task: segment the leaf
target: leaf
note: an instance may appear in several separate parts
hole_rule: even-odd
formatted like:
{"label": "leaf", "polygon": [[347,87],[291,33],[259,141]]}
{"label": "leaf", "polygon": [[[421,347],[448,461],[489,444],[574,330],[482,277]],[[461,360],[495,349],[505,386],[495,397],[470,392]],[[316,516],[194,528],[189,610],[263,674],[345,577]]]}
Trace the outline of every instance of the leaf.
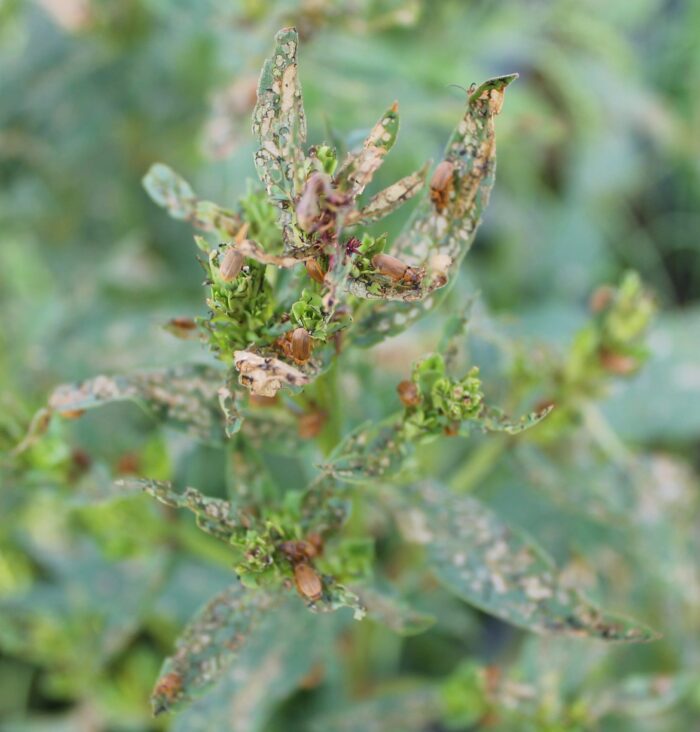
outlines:
{"label": "leaf", "polygon": [[219,679],[232,664],[240,649],[263,616],[277,602],[277,597],[259,590],[251,591],[237,583],[217,595],[203,607],[187,626],[176,643],[176,653],[165,661],[151,697],[151,705],[155,715],[171,710],[197,696]]}
{"label": "leaf", "polygon": [[272,56],[264,62],[258,85],[257,100],[253,115],[253,132],[258,140],[258,149],[255,154],[255,164],[260,179],[272,200],[290,199],[300,192],[303,180],[302,171],[304,160],[303,146],[306,139],[306,127],[301,88],[298,77],[297,51],[298,47],[298,35],[295,28],[284,28],[275,35],[275,46]]}
{"label": "leaf", "polygon": [[440,718],[442,710],[439,692],[437,688],[427,684],[421,685],[409,685],[407,689],[379,695],[369,700],[348,705],[314,720],[311,726],[312,732],[396,732],[423,732],[429,724]]}
{"label": "leaf", "polygon": [[143,178],[143,186],[154,202],[166,209],[171,217],[191,222],[194,226],[205,231],[219,232],[223,236],[235,236],[242,224],[240,217],[232,211],[224,209],[212,202],[199,199],[188,182],[164,163],[155,163]]}
{"label": "leaf", "polygon": [[268,613],[215,687],[203,698],[195,702],[174,720],[172,732],[257,732],[263,728],[275,706],[303,684],[304,680],[324,670],[320,663],[333,645],[333,623],[321,623],[319,618],[310,615],[297,605],[286,604],[273,613]]}
{"label": "leaf", "polygon": [[645,642],[659,638],[657,633],[629,619],[604,613],[593,605],[578,592],[563,585],[553,561],[528,535],[507,525],[489,508],[471,496],[457,495],[436,484],[424,483],[404,492],[402,496],[405,514],[413,526],[413,537],[426,545],[429,566],[443,584],[462,599],[505,621],[535,632],[594,638],[610,641]]}
{"label": "leaf", "polygon": [[367,612],[367,618],[383,625],[402,636],[408,636],[422,633],[435,623],[435,617],[414,610],[411,606],[399,597],[392,589],[386,590],[374,586],[355,588],[358,595]]}
{"label": "leaf", "polygon": [[424,168],[409,175],[392,184],[375,195],[370,200],[361,210],[350,212],[343,223],[347,226],[359,224],[368,224],[383,218],[390,214],[416,195],[422,188],[425,182],[428,166],[424,166]]}
{"label": "leaf", "polygon": [[264,357],[250,351],[239,350],[234,352],[234,364],[239,373],[239,383],[249,389],[251,394],[269,397],[274,397],[283,386],[297,387],[307,385],[310,380],[309,376],[299,369],[273,357]]}
{"label": "leaf", "polygon": [[54,412],[72,417],[79,416],[81,412],[115,402],[128,401],[136,402],[152,412],[158,420],[184,430],[201,441],[216,444],[225,441],[224,418],[220,409],[218,393],[223,383],[223,374],[217,369],[202,365],[181,365],[172,368],[138,373],[126,376],[99,376],[74,384],[68,384],[57,387],[48,399],[48,408]]}
{"label": "leaf", "polygon": [[[435,305],[437,300],[429,294],[448,283],[471,246],[494,183],[496,166],[495,117],[501,110],[505,88],[518,76],[511,74],[486,81],[469,96],[465,115],[449,139],[445,152],[445,159],[454,165],[452,192],[441,212],[426,196],[416,210],[390,253],[409,265],[425,268],[425,275],[419,288],[415,290],[384,284],[378,296],[383,299],[421,302],[407,310],[405,306],[388,302],[373,305],[356,323],[357,343],[370,345],[403,331]],[[350,291],[358,297],[369,298],[377,297],[376,288],[372,288],[377,278],[361,278],[350,282]]]}
{"label": "leaf", "polygon": [[357,153],[350,153],[336,175],[335,179],[341,187],[347,188],[354,197],[361,195],[382,163],[384,158],[394,145],[398,132],[399,126],[398,103],[394,102],[391,107],[387,109],[372,129],[364,142],[361,150]]}
{"label": "leaf", "polygon": [[535,426],[550,414],[554,406],[549,405],[541,409],[528,413],[516,419],[511,418],[504,414],[499,408],[491,407],[485,407],[477,422],[484,430],[492,432],[505,432],[511,435],[518,434]]}
{"label": "leaf", "polygon": [[194,488],[187,488],[181,493],[173,489],[172,484],[166,481],[160,481],[144,478],[131,478],[118,481],[117,484],[127,491],[137,489],[142,490],[166,505],[175,508],[186,508],[195,514],[197,526],[206,532],[228,543],[234,535],[244,529],[243,523],[239,520],[230,502],[225,500],[206,496]]}

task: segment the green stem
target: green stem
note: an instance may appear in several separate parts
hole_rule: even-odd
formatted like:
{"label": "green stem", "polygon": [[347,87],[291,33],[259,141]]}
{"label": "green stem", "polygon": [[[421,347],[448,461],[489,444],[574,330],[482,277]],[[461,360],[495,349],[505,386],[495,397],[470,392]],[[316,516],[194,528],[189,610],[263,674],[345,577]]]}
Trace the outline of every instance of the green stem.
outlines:
{"label": "green stem", "polygon": [[478,485],[488,474],[510,443],[510,437],[506,435],[493,435],[472,452],[468,460],[453,476],[448,483],[454,491],[466,493],[474,490]]}

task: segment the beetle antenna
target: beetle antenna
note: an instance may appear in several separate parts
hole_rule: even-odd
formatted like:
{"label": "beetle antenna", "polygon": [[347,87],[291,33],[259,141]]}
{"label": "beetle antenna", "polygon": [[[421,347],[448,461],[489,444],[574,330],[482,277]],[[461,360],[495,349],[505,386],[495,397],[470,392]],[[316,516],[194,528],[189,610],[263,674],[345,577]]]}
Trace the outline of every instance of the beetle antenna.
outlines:
{"label": "beetle antenna", "polygon": [[461,90],[466,94],[468,95],[469,91],[464,87],[458,84],[455,83],[451,83],[446,85],[449,87],[455,87]]}

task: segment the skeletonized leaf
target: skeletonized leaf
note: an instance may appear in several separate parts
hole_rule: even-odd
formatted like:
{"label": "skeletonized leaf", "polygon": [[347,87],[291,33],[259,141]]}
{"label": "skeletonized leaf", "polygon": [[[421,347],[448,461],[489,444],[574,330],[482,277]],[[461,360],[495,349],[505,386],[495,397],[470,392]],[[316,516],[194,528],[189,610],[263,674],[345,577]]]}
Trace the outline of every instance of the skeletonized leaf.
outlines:
{"label": "skeletonized leaf", "polygon": [[434,617],[415,610],[405,601],[396,595],[394,591],[381,589],[375,586],[357,588],[357,593],[367,612],[367,618],[383,625],[400,635],[405,636],[420,634],[436,622]]}
{"label": "skeletonized leaf", "polygon": [[140,489],[152,496],[164,504],[174,508],[186,508],[195,514],[197,525],[206,532],[228,543],[233,535],[243,528],[230,502],[225,500],[206,496],[194,488],[187,488],[182,492],[175,491],[170,482],[160,481],[144,478],[130,478],[117,482],[126,490]]}
{"label": "skeletonized leaf", "polygon": [[239,650],[265,613],[277,602],[278,597],[259,590],[251,591],[236,583],[214,597],[190,622],[178,640],[175,654],[165,661],[151,697],[151,702],[154,714],[158,715],[192,699],[218,680],[233,662]]}
{"label": "skeletonized leaf", "polygon": [[76,384],[68,384],[57,387],[51,395],[48,402],[49,409],[60,414],[75,414],[114,402],[133,401],[150,410],[159,420],[182,429],[204,442],[219,443],[224,439],[224,420],[219,406],[218,391],[222,384],[222,373],[214,368],[202,365],[182,365],[171,368],[133,374],[126,376],[109,376],[101,375]]}
{"label": "skeletonized leaf", "polygon": [[297,63],[298,35],[295,28],[284,28],[276,34],[273,54],[264,62],[259,81],[256,104],[253,115],[253,133],[257,137],[259,146],[255,156],[255,164],[261,181],[274,201],[289,198],[299,191],[302,181],[301,173],[304,160],[303,146],[306,139],[306,125]]}
{"label": "skeletonized leaf", "polygon": [[414,539],[426,544],[429,565],[440,581],[450,590],[468,602],[506,621],[535,632],[594,638],[610,641],[643,642],[653,640],[659,636],[650,629],[632,620],[602,612],[576,591],[564,585],[552,560],[528,535],[507,525],[491,509],[470,496],[458,495],[436,484],[424,483],[402,493],[405,509],[405,517],[409,519]]}
{"label": "skeletonized leaf", "polygon": [[347,158],[336,175],[336,180],[350,190],[354,196],[359,196],[371,181],[375,173],[381,165],[385,156],[393,146],[397,137],[399,125],[398,105],[396,101],[382,116],[372,129],[359,152],[349,154]]}
{"label": "skeletonized leaf", "polygon": [[[495,132],[495,116],[500,112],[505,88],[518,76],[511,74],[486,81],[469,96],[465,114],[450,138],[445,153],[445,159],[454,166],[450,188],[444,208],[439,210],[427,196],[416,210],[390,253],[413,267],[425,267],[425,275],[419,287],[413,289],[389,283],[375,277],[359,278],[349,283],[351,292],[357,296],[394,300],[421,301],[409,309],[397,303],[386,302],[373,305],[356,324],[355,330],[361,337],[356,342],[369,345],[401,332],[433,306],[437,300],[429,294],[448,283],[452,272],[456,271],[473,241],[495,179],[496,157]],[[378,280],[380,289],[375,288]]]}
{"label": "skeletonized leaf", "polygon": [[306,679],[313,683],[314,678],[323,673],[322,660],[332,646],[333,637],[332,628],[334,622],[324,623],[295,604],[288,603],[266,617],[252,634],[248,642],[216,686],[202,699],[198,700],[176,717],[173,723],[173,732],[258,732],[263,728],[275,706],[303,684]]}
{"label": "skeletonized leaf", "polygon": [[425,167],[401,179],[379,192],[359,211],[352,211],[346,218],[344,224],[348,226],[359,224],[367,224],[383,218],[387,216],[416,195],[424,185],[428,167]]}
{"label": "skeletonized leaf", "polygon": [[549,405],[541,409],[528,413],[516,419],[507,416],[503,411],[498,408],[492,407],[485,407],[482,413],[476,421],[484,430],[491,432],[505,432],[512,435],[518,434],[535,426],[550,414],[554,405]]}
{"label": "skeletonized leaf", "polygon": [[250,351],[234,351],[234,364],[240,375],[239,382],[253,394],[268,397],[274,397],[283,386],[297,387],[306,385],[310,381],[309,376],[299,369],[273,357],[264,357]]}
{"label": "skeletonized leaf", "polygon": [[212,202],[199,199],[188,182],[168,166],[161,163],[155,163],[143,178],[143,186],[154,202],[165,208],[173,218],[190,221],[197,228],[207,231],[215,231],[227,236],[234,236],[241,226],[241,220],[234,212],[224,209]]}

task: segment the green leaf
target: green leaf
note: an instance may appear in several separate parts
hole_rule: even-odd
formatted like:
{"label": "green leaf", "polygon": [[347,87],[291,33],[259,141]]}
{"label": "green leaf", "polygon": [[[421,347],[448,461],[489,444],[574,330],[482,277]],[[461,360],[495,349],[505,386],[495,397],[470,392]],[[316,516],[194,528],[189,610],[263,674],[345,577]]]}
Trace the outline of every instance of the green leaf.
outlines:
{"label": "green leaf", "polygon": [[229,668],[234,661],[240,649],[263,616],[278,601],[277,597],[259,590],[251,591],[237,583],[223,591],[206,604],[187,626],[177,642],[175,654],[165,661],[151,697],[151,704],[155,715],[171,710],[199,695],[218,680]]}
{"label": "green leaf", "polygon": [[[132,401],[151,411],[158,420],[184,430],[197,439],[207,443],[220,444],[225,440],[224,419],[219,402],[219,392],[224,380],[222,372],[212,367],[201,365],[181,365],[171,368],[131,374],[127,376],[99,376],[74,384],[67,384],[57,387],[49,397],[48,406],[51,411],[70,416],[77,416],[83,411],[122,401]],[[233,414],[233,406],[229,405],[229,413]]]}
{"label": "green leaf", "polygon": [[429,566],[438,578],[447,588],[466,601],[508,622],[535,632],[594,638],[610,641],[643,642],[658,639],[658,634],[633,620],[605,613],[594,606],[578,592],[564,585],[552,560],[528,535],[506,524],[489,508],[471,496],[457,495],[436,484],[424,483],[402,493],[403,514],[414,540],[425,543]]}
{"label": "green leaf", "polygon": [[441,701],[438,689],[427,684],[421,685],[408,685],[405,689],[383,694],[366,701],[351,704],[325,715],[311,724],[311,732],[399,732],[422,732],[430,722],[436,721],[441,716]]}

